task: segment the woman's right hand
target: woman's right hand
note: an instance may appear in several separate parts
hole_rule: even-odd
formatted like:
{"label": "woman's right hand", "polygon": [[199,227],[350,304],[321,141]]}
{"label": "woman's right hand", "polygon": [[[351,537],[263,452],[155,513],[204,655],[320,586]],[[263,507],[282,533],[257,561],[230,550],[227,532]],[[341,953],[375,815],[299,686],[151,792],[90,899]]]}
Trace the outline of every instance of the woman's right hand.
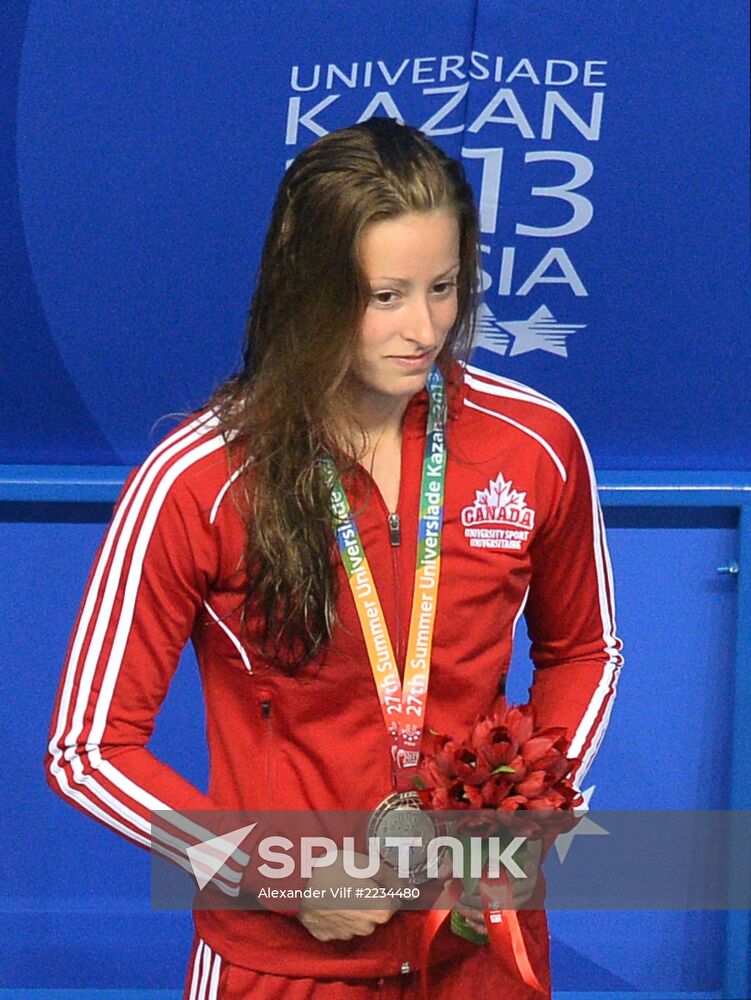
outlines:
{"label": "woman's right hand", "polygon": [[[387,923],[396,912],[395,908],[373,909],[332,909],[320,908],[320,904],[311,900],[304,902],[297,917],[313,937],[321,941],[349,940],[357,936],[368,936],[380,925]],[[366,899],[372,889],[376,891],[381,887],[398,886],[399,882],[390,867],[384,864],[376,879],[354,878],[345,872],[340,856],[334,864],[325,868],[316,868],[308,882],[308,888],[325,891],[324,899],[335,899],[331,891],[349,887],[351,899],[359,888],[367,891],[360,897]],[[367,860],[363,855],[353,854],[358,867],[363,867]]]}
{"label": "woman's right hand", "polygon": [[320,941],[349,940],[357,936],[369,936],[379,925],[387,923],[396,910],[324,910],[302,909],[297,917],[312,936]]}

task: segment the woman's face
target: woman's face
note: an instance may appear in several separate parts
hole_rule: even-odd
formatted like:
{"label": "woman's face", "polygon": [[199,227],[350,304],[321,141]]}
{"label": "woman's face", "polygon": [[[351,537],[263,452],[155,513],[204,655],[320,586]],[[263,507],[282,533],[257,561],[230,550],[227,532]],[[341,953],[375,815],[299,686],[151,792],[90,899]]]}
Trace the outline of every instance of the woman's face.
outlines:
{"label": "woman's face", "polygon": [[370,395],[382,396],[385,403],[396,397],[409,397],[424,387],[429,372],[457,316],[457,278],[460,264],[459,225],[455,213],[443,209],[422,213],[411,213],[371,224],[364,231],[358,246],[361,265],[370,288],[370,296],[360,330],[357,356],[352,368],[356,384]]}

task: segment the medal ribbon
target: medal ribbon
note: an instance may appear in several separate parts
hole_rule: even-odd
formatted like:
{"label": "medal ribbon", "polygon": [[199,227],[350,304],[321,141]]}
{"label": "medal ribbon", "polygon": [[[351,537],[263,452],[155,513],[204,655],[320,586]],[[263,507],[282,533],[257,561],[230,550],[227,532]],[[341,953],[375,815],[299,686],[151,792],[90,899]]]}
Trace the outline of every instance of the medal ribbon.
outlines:
{"label": "medal ribbon", "polygon": [[[499,908],[495,893],[491,894],[489,887],[490,880],[481,880],[480,893],[484,908],[484,921],[491,951],[496,958],[504,964],[514,977],[518,977],[532,989],[544,996],[549,996],[535,973],[526,945],[517,910],[513,908]],[[442,893],[426,916],[420,941],[419,960],[422,1000],[429,1000],[429,953],[437,935],[444,923],[451,915],[451,911],[460,899],[464,888],[462,881],[457,878],[447,883]],[[505,871],[498,880],[492,880],[502,891],[505,903],[509,903],[511,890]]]}
{"label": "medal ribbon", "polygon": [[327,484],[331,487],[330,507],[332,523],[361,626],[385,724],[391,740],[393,774],[396,788],[409,788],[408,769],[416,767],[419,762],[428,691],[431,653],[437,605],[446,462],[445,433],[445,389],[443,379],[437,367],[433,367],[428,378],[429,409],[422,472],[416,568],[403,686],[400,679],[395,655],[370,567],[344,490],[333,462],[329,459],[323,466]]}

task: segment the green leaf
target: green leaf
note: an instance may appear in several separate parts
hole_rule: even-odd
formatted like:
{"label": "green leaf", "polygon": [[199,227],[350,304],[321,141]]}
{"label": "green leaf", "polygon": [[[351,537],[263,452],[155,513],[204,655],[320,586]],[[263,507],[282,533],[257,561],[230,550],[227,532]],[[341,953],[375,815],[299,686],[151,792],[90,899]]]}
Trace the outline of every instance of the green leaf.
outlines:
{"label": "green leaf", "polygon": [[470,859],[471,835],[466,835],[459,838],[459,842],[462,844],[465,870],[461,877],[465,893],[471,895],[475,890],[479,879],[469,874],[470,864]]}
{"label": "green leaf", "polygon": [[515,768],[508,765],[500,765],[491,771],[491,775],[502,773],[515,773]]}
{"label": "green leaf", "polygon": [[476,933],[470,926],[462,915],[455,911],[451,912],[451,929],[454,934],[471,942],[477,945],[483,945],[487,943],[487,937]]}
{"label": "green leaf", "polygon": [[461,878],[465,893],[468,895],[472,895],[476,889],[479,879],[468,874],[464,874]]}

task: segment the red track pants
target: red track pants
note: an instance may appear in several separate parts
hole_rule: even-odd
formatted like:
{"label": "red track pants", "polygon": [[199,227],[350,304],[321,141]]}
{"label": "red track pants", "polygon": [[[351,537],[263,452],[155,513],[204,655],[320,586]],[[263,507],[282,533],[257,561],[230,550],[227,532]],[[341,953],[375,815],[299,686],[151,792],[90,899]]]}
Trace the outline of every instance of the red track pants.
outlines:
{"label": "red track pants", "polygon": [[[375,979],[319,980],[311,978],[293,978],[259,972],[230,964],[200,939],[195,937],[185,987],[183,1000],[421,1000],[420,978],[417,972]],[[429,980],[430,1000],[478,1000],[481,996],[493,1000],[544,999],[520,983],[514,983],[509,990],[509,980],[500,974],[487,949],[483,947],[470,957],[432,967]]]}

